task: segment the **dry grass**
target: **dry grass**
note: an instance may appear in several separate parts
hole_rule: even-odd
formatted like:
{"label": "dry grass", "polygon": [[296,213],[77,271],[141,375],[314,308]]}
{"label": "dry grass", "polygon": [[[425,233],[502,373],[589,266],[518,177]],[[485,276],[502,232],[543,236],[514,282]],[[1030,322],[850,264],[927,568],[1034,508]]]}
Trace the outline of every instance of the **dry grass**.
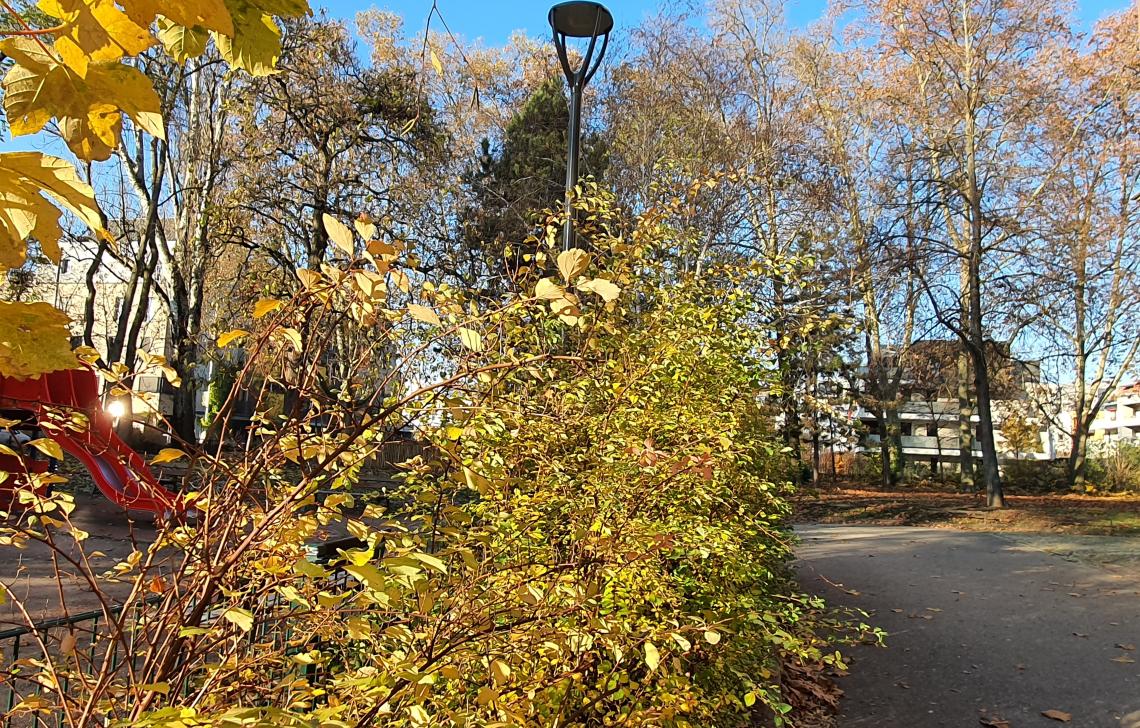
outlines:
{"label": "dry grass", "polygon": [[1140,496],[1105,497],[1076,495],[1006,496],[1008,508],[1000,510],[987,509],[982,495],[922,490],[918,491],[904,490],[884,491],[858,487],[838,487],[814,492],[804,492],[796,501],[796,520],[800,522],[827,523],[852,523],[872,525],[904,525],[953,528],[965,530],[1035,532],[1104,535],[1140,536]]}

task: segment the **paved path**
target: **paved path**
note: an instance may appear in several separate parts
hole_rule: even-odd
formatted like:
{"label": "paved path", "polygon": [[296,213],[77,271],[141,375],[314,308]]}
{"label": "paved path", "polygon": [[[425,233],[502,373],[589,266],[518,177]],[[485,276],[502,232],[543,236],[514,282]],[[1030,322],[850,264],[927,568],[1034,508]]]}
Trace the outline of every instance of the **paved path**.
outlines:
{"label": "paved path", "polygon": [[[837,604],[861,608],[871,614],[871,623],[888,631],[887,649],[860,646],[851,650],[851,674],[839,682],[845,692],[839,728],[962,728],[987,724],[980,719],[1008,721],[1009,728],[1068,725],[1081,728],[1140,728],[1140,538],[1090,540],[1082,537],[1038,537],[902,527],[801,526],[797,568],[803,586]],[[1066,725],[1040,715],[1048,709],[1072,715]]]}

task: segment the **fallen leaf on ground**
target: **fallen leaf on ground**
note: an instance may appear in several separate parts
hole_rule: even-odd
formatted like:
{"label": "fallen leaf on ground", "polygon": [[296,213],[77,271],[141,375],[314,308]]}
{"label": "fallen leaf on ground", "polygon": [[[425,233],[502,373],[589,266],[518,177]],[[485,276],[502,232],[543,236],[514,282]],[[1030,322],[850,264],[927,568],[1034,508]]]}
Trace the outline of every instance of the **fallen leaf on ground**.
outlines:
{"label": "fallen leaf on ground", "polygon": [[983,717],[979,719],[981,725],[987,728],[1012,728],[1012,724],[1008,721],[998,718],[991,718]]}
{"label": "fallen leaf on ground", "polygon": [[1060,722],[1069,722],[1072,717],[1070,713],[1054,709],[1041,711],[1041,715]]}
{"label": "fallen leaf on ground", "polygon": [[1076,637],[1083,638],[1087,638],[1088,634],[1073,632],[1072,635]]}
{"label": "fallen leaf on ground", "polygon": [[1132,651],[1136,649],[1135,645],[1130,643],[1124,644],[1126,643],[1116,643],[1115,647],[1123,650]]}
{"label": "fallen leaf on ground", "polygon": [[1124,664],[1130,664],[1135,663],[1135,660],[1129,657],[1123,655],[1118,657],[1110,659],[1111,661]]}

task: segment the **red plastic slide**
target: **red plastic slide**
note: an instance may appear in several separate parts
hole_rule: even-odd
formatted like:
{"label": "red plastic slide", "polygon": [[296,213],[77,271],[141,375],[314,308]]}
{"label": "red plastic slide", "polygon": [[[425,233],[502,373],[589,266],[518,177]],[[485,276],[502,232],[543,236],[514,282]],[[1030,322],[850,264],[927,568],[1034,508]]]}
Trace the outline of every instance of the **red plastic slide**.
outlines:
{"label": "red plastic slide", "polygon": [[[33,379],[22,380],[0,377],[0,406],[31,411],[40,422],[42,432],[85,465],[100,491],[111,501],[125,508],[161,513],[178,511],[178,496],[160,485],[143,458],[119,438],[115,432],[112,418],[104,412],[99,395],[99,383],[93,370],[81,369],[52,372]],[[87,431],[77,432],[50,426],[45,410],[52,405],[81,411],[90,419]]]}

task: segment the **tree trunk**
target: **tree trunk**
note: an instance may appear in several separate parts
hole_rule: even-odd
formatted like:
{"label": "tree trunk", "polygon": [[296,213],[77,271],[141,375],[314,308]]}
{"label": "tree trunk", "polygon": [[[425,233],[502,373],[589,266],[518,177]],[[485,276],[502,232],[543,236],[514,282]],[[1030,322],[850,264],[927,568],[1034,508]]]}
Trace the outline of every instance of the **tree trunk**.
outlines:
{"label": "tree trunk", "polygon": [[905,457],[903,452],[902,443],[901,423],[897,407],[891,407],[885,410],[886,423],[885,440],[891,456],[889,468],[885,462],[884,466],[888,473],[888,483],[891,488],[898,485],[905,467]]}
{"label": "tree trunk", "polygon": [[1005,504],[1001,482],[994,435],[988,377],[985,372],[985,362],[976,360],[975,380],[977,389],[977,401],[979,422],[977,429],[979,444],[982,454],[982,462],[981,466],[982,480],[986,488],[987,506],[993,508],[1004,508]]}
{"label": "tree trunk", "polygon": [[1072,436],[1072,448],[1066,463],[1067,469],[1067,478],[1071,486],[1075,488],[1084,489],[1086,482],[1087,440],[1085,436],[1085,428],[1078,423],[1074,426]]}
{"label": "tree trunk", "polygon": [[958,381],[957,385],[960,481],[963,489],[969,492],[973,492],[975,488],[972,439],[973,435],[972,419],[973,411],[969,390],[969,363],[967,353],[963,350],[958,353],[957,369]]}

